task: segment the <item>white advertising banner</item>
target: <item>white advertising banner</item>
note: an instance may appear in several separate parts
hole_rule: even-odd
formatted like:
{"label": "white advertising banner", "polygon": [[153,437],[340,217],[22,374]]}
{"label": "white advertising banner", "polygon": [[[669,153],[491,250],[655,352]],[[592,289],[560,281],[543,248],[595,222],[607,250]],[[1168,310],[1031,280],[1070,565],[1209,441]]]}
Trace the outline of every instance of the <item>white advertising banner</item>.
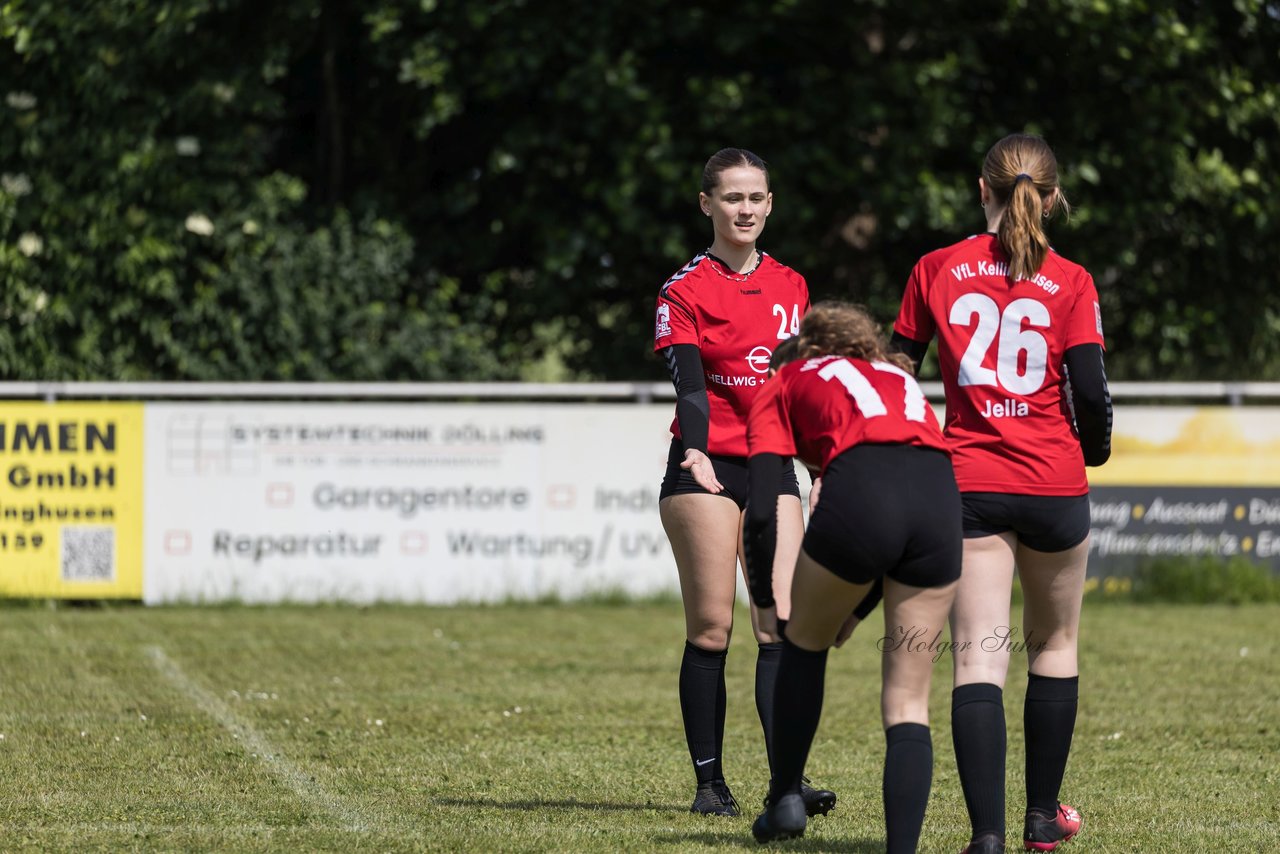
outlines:
{"label": "white advertising banner", "polygon": [[657,513],[658,492],[670,439],[671,404],[264,404],[240,403],[147,404],[143,599],[146,603],[237,601],[250,602],[384,601],[445,603],[617,591],[640,594],[679,589],[674,562]]}

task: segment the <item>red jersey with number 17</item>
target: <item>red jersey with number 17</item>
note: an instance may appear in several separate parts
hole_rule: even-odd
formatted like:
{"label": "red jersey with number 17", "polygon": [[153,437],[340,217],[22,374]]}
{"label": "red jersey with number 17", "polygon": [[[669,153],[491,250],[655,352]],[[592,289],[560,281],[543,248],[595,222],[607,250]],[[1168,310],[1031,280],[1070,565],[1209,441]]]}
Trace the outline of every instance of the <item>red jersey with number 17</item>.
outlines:
{"label": "red jersey with number 17", "polygon": [[768,383],[753,404],[748,421],[749,454],[774,453],[785,457],[798,456],[807,467],[823,471],[841,452],[860,444],[900,444],[920,446],[950,453],[934,413],[913,376],[892,364],[835,356],[825,356],[788,363]]}
{"label": "red jersey with number 17", "polygon": [[[798,331],[800,319],[810,306],[807,284],[800,274],[763,253],[756,268],[746,275],[734,272],[705,252],[695,257],[663,286],[658,298],[655,331],[655,352],[677,344],[693,344],[699,347],[710,407],[708,453],[731,456],[747,455],[746,422],[751,403],[764,385],[773,348]],[[670,428],[675,437],[680,437],[678,420]]]}
{"label": "red jersey with number 17", "polygon": [[1008,277],[1008,259],[995,234],[979,234],[924,256],[913,269],[894,328],[901,335],[922,343],[938,336],[938,356],[946,398],[945,433],[951,445],[956,476],[961,491],[1064,496],[1082,495],[1088,491],[1083,457],[1064,391],[1064,351],[1081,344],[1104,344],[1101,316],[1095,285],[1087,270],[1050,250],[1038,274],[1011,284]]}

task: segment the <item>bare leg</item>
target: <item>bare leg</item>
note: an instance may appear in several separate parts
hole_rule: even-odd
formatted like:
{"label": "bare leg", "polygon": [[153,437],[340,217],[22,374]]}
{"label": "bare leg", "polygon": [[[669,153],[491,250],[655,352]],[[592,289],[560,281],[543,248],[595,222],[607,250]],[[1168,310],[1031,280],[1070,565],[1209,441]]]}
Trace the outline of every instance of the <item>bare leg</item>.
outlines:
{"label": "bare leg", "polygon": [[1024,635],[1027,645],[1030,672],[1049,677],[1070,677],[1078,675],[1077,642],[1089,545],[1087,540],[1070,550],[1054,553],[1038,552],[1020,544],[1017,550],[1017,560],[1024,596]]}
{"label": "bare leg", "polygon": [[941,640],[958,582],[939,587],[923,588],[910,586],[887,578],[884,585],[885,633],[883,660],[882,719],[886,729],[901,723],[929,724],[928,696],[933,666],[943,650]]}
{"label": "bare leg", "polygon": [[986,683],[1003,687],[1007,672],[1010,654],[1009,643],[997,640],[1010,632],[1010,599],[1015,561],[1016,537],[1008,533],[964,540],[962,575],[957,585],[951,618],[952,637],[956,645],[954,660],[956,686],[977,683]]}
{"label": "bare leg", "polygon": [[735,503],[726,497],[707,494],[680,494],[663,499],[660,504],[660,513],[664,529],[671,543],[679,575],[685,616],[687,640],[703,649],[717,651],[727,649],[732,629],[736,580],[735,567],[740,539],[740,513]]}

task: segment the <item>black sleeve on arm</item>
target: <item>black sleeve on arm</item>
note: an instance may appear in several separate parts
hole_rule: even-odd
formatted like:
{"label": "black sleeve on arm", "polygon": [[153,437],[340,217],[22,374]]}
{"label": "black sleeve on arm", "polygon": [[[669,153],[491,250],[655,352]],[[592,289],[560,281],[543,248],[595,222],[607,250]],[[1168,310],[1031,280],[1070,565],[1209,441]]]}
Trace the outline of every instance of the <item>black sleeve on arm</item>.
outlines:
{"label": "black sleeve on arm", "polygon": [[773,592],[773,564],[776,552],[778,495],[783,465],[790,463],[789,459],[776,454],[763,453],[750,456],[748,463],[749,488],[744,527],[744,551],[751,598],[758,608],[772,607],[775,603]]}
{"label": "black sleeve on arm", "polygon": [[1105,372],[1102,347],[1097,344],[1082,344],[1068,349],[1064,355],[1064,388],[1067,402],[1081,445],[1086,465],[1099,466],[1106,462],[1111,452],[1112,406]]}
{"label": "black sleeve on arm", "polygon": [[685,449],[695,449],[705,453],[707,449],[709,428],[709,402],[699,348],[693,344],[676,344],[665,348],[664,353],[677,395],[676,415]]}
{"label": "black sleeve on arm", "polygon": [[876,579],[871,588],[854,610],[853,614],[860,620],[865,620],[880,602],[883,595],[883,575]]}
{"label": "black sleeve on arm", "polygon": [[899,352],[903,353],[914,363],[916,376],[918,376],[925,356],[929,348],[930,342],[920,342],[909,338],[894,330],[890,340],[890,346]]}

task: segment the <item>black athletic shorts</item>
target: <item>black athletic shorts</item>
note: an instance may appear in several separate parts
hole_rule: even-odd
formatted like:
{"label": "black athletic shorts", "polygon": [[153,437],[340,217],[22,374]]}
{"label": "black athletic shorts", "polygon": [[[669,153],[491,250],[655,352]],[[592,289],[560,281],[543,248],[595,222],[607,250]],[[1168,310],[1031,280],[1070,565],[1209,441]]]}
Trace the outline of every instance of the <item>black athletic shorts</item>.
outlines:
{"label": "black athletic shorts", "polygon": [[[746,457],[708,454],[717,478],[724,489],[720,494],[736,502],[741,510],[745,509],[748,496],[748,466]],[[673,437],[669,452],[666,470],[660,489],[659,499],[679,494],[707,494],[706,490],[697,484],[690,472],[679,467],[684,459],[684,446],[680,439]],[[801,497],[794,466],[784,466],[778,494]]]}
{"label": "black athletic shorts", "polygon": [[803,540],[803,548],[810,557],[835,574],[851,583],[864,584],[884,576],[915,587],[933,587],[947,584],[960,578],[962,550],[960,498],[949,457],[943,452],[911,445],[865,444],[843,451],[827,468],[823,476],[819,501]]}
{"label": "black athletic shorts", "polygon": [[964,538],[975,538],[1009,532],[1015,533],[1020,543],[1034,550],[1045,552],[1065,551],[1083,542],[1090,532],[1091,518],[1088,494],[1073,496],[1042,496],[1000,493],[966,492],[962,496]]}

